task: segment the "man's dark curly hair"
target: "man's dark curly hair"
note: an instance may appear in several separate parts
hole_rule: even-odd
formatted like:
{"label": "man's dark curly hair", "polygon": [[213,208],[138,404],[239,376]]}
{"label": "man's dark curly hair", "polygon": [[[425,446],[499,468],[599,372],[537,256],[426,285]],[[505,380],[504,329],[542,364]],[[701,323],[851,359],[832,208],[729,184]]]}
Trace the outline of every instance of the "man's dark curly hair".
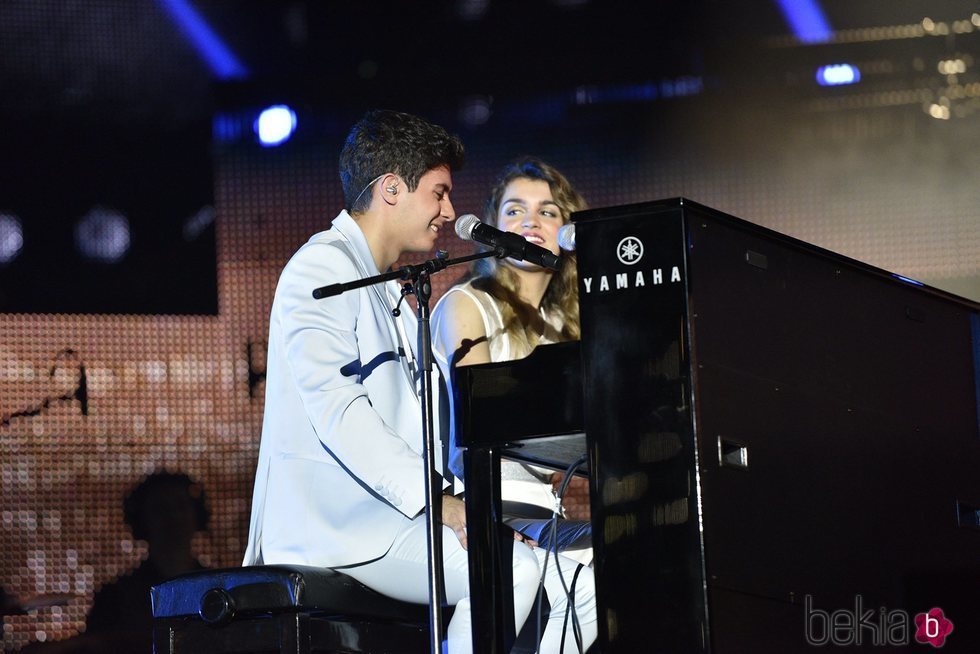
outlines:
{"label": "man's dark curly hair", "polygon": [[154,492],[184,492],[193,502],[196,520],[196,527],[198,531],[204,530],[208,524],[210,516],[203,487],[186,474],[161,471],[151,474],[138,484],[124,499],[124,520],[131,528],[134,538],[145,541],[149,535],[143,519],[145,505]]}
{"label": "man's dark curly hair", "polygon": [[370,206],[371,195],[367,187],[382,174],[395,173],[404,179],[410,192],[417,188],[419,180],[426,172],[445,164],[452,172],[462,168],[464,160],[464,147],[459,137],[414,115],[388,110],[371,110],[352,127],[340,154],[340,175],[347,210],[351,213],[361,213]]}

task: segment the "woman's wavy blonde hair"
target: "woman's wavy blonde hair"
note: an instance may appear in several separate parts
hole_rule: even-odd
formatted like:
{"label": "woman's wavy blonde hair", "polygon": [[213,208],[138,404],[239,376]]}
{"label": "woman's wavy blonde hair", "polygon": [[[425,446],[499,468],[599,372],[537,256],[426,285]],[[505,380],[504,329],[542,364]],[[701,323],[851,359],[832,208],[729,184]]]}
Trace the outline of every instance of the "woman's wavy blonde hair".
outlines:
{"label": "woman's wavy blonde hair", "polygon": [[[506,266],[501,266],[496,258],[487,258],[475,262],[468,276],[475,288],[485,291],[499,301],[503,319],[503,330],[517,341],[527,354],[537,345],[539,338],[538,330],[532,328],[539,319],[537,310],[519,298],[519,278]],[[536,158],[524,157],[507,165],[499,175],[486,202],[482,221],[496,227],[498,214],[505,189],[510,182],[523,178],[548,182],[553,198],[561,212],[563,225],[568,223],[571,213],[587,208],[586,202],[562,173],[552,166]],[[559,268],[554,274],[543,296],[541,306],[548,315],[559,317],[561,326],[560,341],[578,340],[580,336],[576,259],[573,253],[564,252],[561,257]]]}

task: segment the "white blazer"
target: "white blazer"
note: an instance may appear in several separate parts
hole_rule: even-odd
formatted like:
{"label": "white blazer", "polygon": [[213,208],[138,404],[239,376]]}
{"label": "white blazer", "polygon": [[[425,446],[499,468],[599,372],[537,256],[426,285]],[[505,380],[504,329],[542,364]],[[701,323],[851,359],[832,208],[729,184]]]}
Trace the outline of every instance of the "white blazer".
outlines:
{"label": "white blazer", "polygon": [[[333,222],[331,230],[315,234],[287,263],[278,282],[270,318],[265,407],[245,565],[286,563],[341,567],[377,559],[386,553],[400,527],[424,510],[425,500],[420,403],[416,380],[417,321],[409,304],[403,302],[398,320],[390,314],[401,289],[396,282],[366,287],[321,300],[311,298],[314,288],[379,274],[360,226],[344,211]],[[436,461],[442,460],[437,424]]]}

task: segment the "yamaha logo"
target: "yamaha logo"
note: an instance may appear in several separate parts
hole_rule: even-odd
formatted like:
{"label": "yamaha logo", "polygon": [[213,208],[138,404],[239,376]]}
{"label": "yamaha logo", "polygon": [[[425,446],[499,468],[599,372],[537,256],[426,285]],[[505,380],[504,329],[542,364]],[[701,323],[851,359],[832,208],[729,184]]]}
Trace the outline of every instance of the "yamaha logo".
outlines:
{"label": "yamaha logo", "polygon": [[648,270],[640,269],[630,273],[617,273],[609,275],[604,274],[580,277],[584,292],[589,295],[595,290],[603,292],[651,286],[659,286],[667,284],[674,284],[682,282],[681,270],[679,266],[661,267]]}
{"label": "yamaha logo", "polygon": [[622,239],[617,246],[617,256],[620,262],[626,265],[632,265],[638,263],[642,257],[644,250],[642,242],[637,237],[629,236]]}
{"label": "yamaha logo", "polygon": [[[678,284],[682,283],[681,266],[665,265],[654,263],[653,267],[649,267],[651,262],[647,261],[647,266],[633,268],[628,272],[612,272],[588,274],[580,268],[579,272],[580,288],[584,294],[612,292],[646,287]],[[628,236],[620,240],[616,248],[616,254],[620,263],[629,266],[636,265],[644,256],[644,247],[642,241],[635,236]]]}

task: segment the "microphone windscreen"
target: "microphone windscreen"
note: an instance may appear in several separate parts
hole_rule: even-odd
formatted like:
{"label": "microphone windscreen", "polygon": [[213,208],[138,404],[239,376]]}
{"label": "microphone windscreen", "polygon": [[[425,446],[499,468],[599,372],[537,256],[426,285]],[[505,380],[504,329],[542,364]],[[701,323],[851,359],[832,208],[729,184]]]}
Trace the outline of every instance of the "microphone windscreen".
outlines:
{"label": "microphone windscreen", "polygon": [[558,244],[561,249],[567,251],[572,252],[576,250],[575,235],[575,228],[574,224],[570,223],[561,227],[558,232],[557,239]]}
{"label": "microphone windscreen", "polygon": [[466,214],[457,218],[455,225],[455,231],[460,238],[467,241],[472,240],[472,232],[475,226],[481,222],[478,217],[472,214]]}

